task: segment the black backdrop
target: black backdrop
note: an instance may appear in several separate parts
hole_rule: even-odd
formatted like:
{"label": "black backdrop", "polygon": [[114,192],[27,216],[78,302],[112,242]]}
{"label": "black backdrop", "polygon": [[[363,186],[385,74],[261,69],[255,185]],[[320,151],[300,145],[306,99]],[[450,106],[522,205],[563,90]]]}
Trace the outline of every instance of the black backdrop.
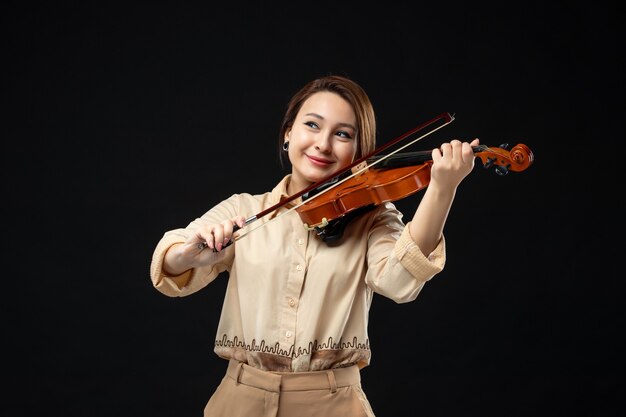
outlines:
{"label": "black backdrop", "polygon": [[[310,78],[331,73],[351,76],[366,88],[377,110],[380,145],[445,111],[457,115],[453,123],[415,146],[425,150],[454,137],[490,145],[526,143],[536,156],[529,170],[500,177],[479,164],[460,188],[446,227],[448,262],[444,271],[428,284],[414,303],[398,305],[377,295],[372,306],[370,328],[373,363],[362,372],[363,386],[378,416],[417,415],[433,416],[542,415],[612,416],[624,409],[620,394],[624,388],[622,279],[616,271],[623,229],[621,147],[623,143],[624,70],[617,8],[603,3],[461,5],[350,5],[319,3],[278,7],[256,2],[252,4],[191,6],[124,5],[5,6],[3,14],[3,187],[4,377],[6,390],[2,407],[7,415],[117,416],[122,415],[197,416],[223,375],[225,363],[213,354],[212,346],[227,276],[187,298],[167,298],[152,288],[148,268],[154,246],[166,230],[183,226],[232,192],[264,192],[283,176],[274,151],[280,122],[288,98]],[[409,217],[421,198],[419,193],[396,203]]]}

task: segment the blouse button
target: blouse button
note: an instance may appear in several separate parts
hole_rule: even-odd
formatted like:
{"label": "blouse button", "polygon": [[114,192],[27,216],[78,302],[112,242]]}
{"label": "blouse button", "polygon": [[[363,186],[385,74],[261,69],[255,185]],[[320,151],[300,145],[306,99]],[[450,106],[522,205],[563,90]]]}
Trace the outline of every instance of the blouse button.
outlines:
{"label": "blouse button", "polygon": [[285,334],[287,338],[291,338],[292,334],[290,331],[287,331]]}
{"label": "blouse button", "polygon": [[296,303],[295,301],[292,297],[291,299],[289,299],[288,303],[292,308]]}
{"label": "blouse button", "polygon": [[303,245],[304,243],[304,239],[300,238],[299,240],[298,238],[298,243],[299,245]]}
{"label": "blouse button", "polygon": [[297,270],[300,271],[302,270],[302,267],[299,263],[296,267]]}

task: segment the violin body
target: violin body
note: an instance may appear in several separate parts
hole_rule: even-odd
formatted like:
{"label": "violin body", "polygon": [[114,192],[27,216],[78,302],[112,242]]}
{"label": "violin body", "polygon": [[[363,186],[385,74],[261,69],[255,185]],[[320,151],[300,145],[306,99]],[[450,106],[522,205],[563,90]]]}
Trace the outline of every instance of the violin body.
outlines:
{"label": "violin body", "polygon": [[407,166],[391,169],[369,169],[351,178],[313,200],[306,202],[296,209],[307,229],[317,229],[325,227],[333,220],[343,216],[357,209],[370,205],[379,205],[383,203],[402,199],[426,187],[429,183],[432,161],[418,165]]}

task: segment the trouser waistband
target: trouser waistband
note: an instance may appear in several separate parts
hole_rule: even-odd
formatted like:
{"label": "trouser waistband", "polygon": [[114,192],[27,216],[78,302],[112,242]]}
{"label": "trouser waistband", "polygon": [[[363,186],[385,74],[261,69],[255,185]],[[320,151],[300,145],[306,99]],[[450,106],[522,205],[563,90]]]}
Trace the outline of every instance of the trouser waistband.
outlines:
{"label": "trouser waistband", "polygon": [[318,371],[304,372],[292,372],[288,373],[263,371],[233,359],[230,359],[226,374],[237,383],[248,385],[274,392],[313,390],[321,390],[328,389],[333,393],[340,387],[355,385],[360,383],[360,372],[357,364],[349,367]]}

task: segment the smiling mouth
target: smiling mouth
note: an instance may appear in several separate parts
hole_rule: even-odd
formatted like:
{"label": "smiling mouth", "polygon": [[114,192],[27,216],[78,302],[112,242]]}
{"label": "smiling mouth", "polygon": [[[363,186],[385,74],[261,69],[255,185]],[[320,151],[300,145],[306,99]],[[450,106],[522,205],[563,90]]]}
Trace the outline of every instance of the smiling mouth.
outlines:
{"label": "smiling mouth", "polygon": [[322,159],[310,156],[311,155],[306,155],[310,162],[315,165],[318,166],[328,166],[332,164],[334,162],[324,159]]}

